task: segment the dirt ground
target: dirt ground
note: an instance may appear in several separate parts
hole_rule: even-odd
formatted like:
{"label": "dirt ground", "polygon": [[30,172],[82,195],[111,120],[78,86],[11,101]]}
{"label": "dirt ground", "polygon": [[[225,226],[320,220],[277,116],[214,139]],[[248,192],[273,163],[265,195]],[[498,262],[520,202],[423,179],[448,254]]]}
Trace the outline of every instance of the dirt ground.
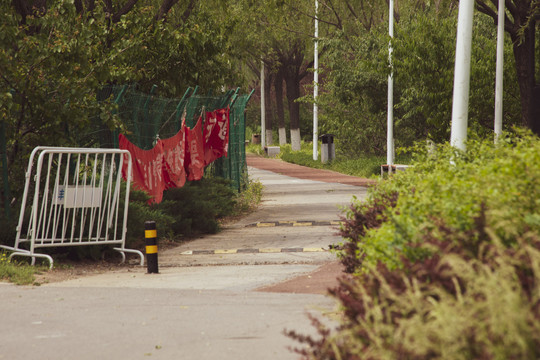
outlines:
{"label": "dirt ground", "polygon": [[[112,250],[105,260],[90,260],[92,259],[78,261],[65,259],[55,259],[55,266],[52,270],[47,269],[48,263],[44,261],[43,266],[37,266],[38,271],[36,275],[35,285],[58,282],[114,271],[136,271],[140,268],[139,264],[140,258],[135,255],[129,255],[125,264],[120,264],[121,258],[120,254]],[[179,245],[178,242],[160,239],[159,247],[161,251],[174,247]],[[140,249],[144,254],[144,248]]]}
{"label": "dirt ground", "polygon": [[346,277],[351,276],[343,272],[344,266],[338,261],[334,261],[323,265],[311,273],[293,278],[280,283],[267,286],[257,289],[257,291],[267,292],[286,293],[311,294],[321,294],[326,295],[329,289],[337,286],[339,277]]}
{"label": "dirt ground", "polygon": [[[327,182],[334,182],[358,186],[369,186],[375,182],[372,180],[346,175],[327,170],[315,169],[288,163],[280,160],[248,155],[247,162],[249,166],[278,173],[284,175],[304,179]],[[321,266],[311,273],[294,278],[278,284],[262,287],[257,291],[272,292],[326,294],[328,289],[337,285],[339,276],[347,276],[343,271],[343,266],[337,260]],[[58,266],[51,270],[42,270],[36,277],[35,284],[51,283],[63,281],[106,272],[122,270],[127,271],[136,271],[137,264],[125,264],[119,265],[120,255],[118,258],[102,261],[66,262],[59,262]],[[175,246],[174,243],[160,243],[160,249]]]}

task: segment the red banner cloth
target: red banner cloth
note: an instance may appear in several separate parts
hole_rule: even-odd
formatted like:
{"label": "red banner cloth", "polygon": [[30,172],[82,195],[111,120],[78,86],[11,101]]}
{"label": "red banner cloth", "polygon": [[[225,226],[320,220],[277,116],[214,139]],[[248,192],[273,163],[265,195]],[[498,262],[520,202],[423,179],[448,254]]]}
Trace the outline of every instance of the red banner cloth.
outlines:
{"label": "red banner cloth", "polygon": [[187,179],[190,181],[199,180],[203,177],[205,164],[204,159],[204,152],[202,128],[202,119],[200,116],[193,130],[186,126],[184,126],[186,134],[186,154],[185,167],[187,174]]}
{"label": "red banner cloth", "polygon": [[[230,108],[225,108],[206,113],[207,119],[203,130],[202,120],[201,116],[193,129],[188,128],[183,120],[182,129],[174,136],[164,140],[159,140],[154,148],[150,150],[142,150],[130,142],[123,134],[119,134],[119,148],[128,150],[132,156],[133,168],[133,181],[135,188],[145,191],[152,197],[151,202],[160,203],[163,197],[163,191],[170,188],[184,186],[186,179],[190,181],[199,180],[203,177],[205,166],[219,158],[228,154],[229,134],[229,120]],[[127,162],[123,164],[122,175],[126,180]]]}
{"label": "red banner cloth", "polygon": [[204,127],[204,155],[205,165],[207,165],[219,158],[228,154],[229,134],[229,118],[230,110],[228,107],[225,109],[219,109],[212,112],[206,112],[206,121]]}
{"label": "red banner cloth", "polygon": [[185,158],[186,152],[185,131],[183,126],[182,129],[174,136],[170,138],[158,141],[162,143],[164,162],[164,179],[166,188],[183,187],[186,181]]}
{"label": "red banner cloth", "polygon": [[[130,151],[132,159],[132,172],[134,187],[146,192],[152,197],[151,202],[160,203],[162,199],[165,188],[163,169],[163,144],[159,141],[153,149],[149,150],[143,150],[132,144],[123,134],[119,134],[119,148]],[[128,162],[126,158],[123,163],[122,174],[125,180],[127,177]]]}

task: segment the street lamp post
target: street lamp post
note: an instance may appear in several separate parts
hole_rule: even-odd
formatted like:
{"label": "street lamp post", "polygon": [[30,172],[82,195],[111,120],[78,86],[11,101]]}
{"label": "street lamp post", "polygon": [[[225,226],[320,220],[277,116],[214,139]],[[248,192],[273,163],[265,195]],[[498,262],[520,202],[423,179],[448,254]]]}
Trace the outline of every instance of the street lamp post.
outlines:
{"label": "street lamp post", "polygon": [[318,93],[318,0],[315,0],[315,21],[314,44],[314,90],[313,97],[314,95],[313,114],[313,160],[318,160],[318,107],[317,103]]}
{"label": "street lamp post", "polygon": [[454,78],[453,103],[452,109],[451,142],[452,146],[462,150],[466,150],[468,111],[470,76],[471,53],[472,39],[472,32],[474,5],[474,0],[463,0],[459,2],[456,49],[456,54]]}
{"label": "street lamp post", "polygon": [[265,61],[261,60],[261,71],[260,75],[261,79],[261,85],[260,83],[261,89],[260,88],[261,93],[261,148],[264,150],[266,143],[266,132],[265,109],[265,71],[264,62]]}
{"label": "street lamp post", "polygon": [[505,5],[504,0],[499,0],[498,9],[498,22],[497,39],[496,74],[495,97],[495,119],[494,124],[495,142],[502,133],[503,96],[503,74],[504,52],[504,32],[505,10]]}
{"label": "street lamp post", "polygon": [[[388,77],[388,98],[387,121],[387,164],[389,167],[389,172],[391,172],[391,166],[394,162],[394,146],[393,123],[393,79],[392,52],[393,50],[391,41],[390,39],[389,46],[389,57],[390,73]],[[391,40],[394,35],[394,0],[390,0],[389,11],[389,33]]]}

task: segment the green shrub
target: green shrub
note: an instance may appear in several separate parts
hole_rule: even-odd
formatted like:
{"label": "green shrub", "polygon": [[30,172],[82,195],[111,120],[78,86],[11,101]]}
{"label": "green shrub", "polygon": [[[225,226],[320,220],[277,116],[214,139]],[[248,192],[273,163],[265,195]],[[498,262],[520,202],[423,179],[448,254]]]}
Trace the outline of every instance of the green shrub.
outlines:
{"label": "green shrub", "polygon": [[163,202],[154,206],[154,208],[166,214],[173,219],[171,226],[172,232],[177,235],[186,235],[190,236],[199,233],[215,233],[219,231],[219,226],[218,219],[234,213],[236,193],[231,187],[229,181],[219,178],[204,178],[196,182],[188,182],[184,187],[180,188],[169,189],[164,193]]}
{"label": "green shrub", "polygon": [[0,244],[2,245],[13,246],[15,241],[16,235],[16,228],[18,220],[18,214],[11,214],[11,219],[7,219],[2,212],[2,216],[0,216],[0,226],[2,230],[0,233]]}
{"label": "green shrub", "polygon": [[[310,347],[296,350],[305,359],[450,359],[537,359],[540,355],[540,238],[537,234],[517,239],[513,248],[507,248],[493,233],[474,251],[466,247],[455,246],[456,238],[466,240],[450,230],[443,239],[435,239],[431,233],[421,245],[414,245],[434,255],[413,263],[407,257],[402,258],[405,270],[391,269],[383,263],[352,280],[342,279],[339,287],[330,291],[339,301],[343,310],[341,325],[333,332],[317,320],[313,320],[320,336],[318,340],[289,331],[288,335]],[[481,220],[475,232],[486,233]]]}
{"label": "green shrub", "polygon": [[345,271],[349,273],[354,273],[362,268],[363,259],[367,256],[365,250],[360,246],[361,240],[366,234],[367,230],[379,228],[387,219],[387,209],[395,207],[397,200],[397,193],[384,194],[380,197],[374,198],[372,202],[368,204],[358,203],[353,203],[348,211],[348,217],[341,219],[344,221],[339,234],[349,239],[340,247],[341,251],[337,253],[345,267]]}
{"label": "green shrub", "polygon": [[[403,252],[410,257],[416,256],[415,251],[407,248],[405,244],[419,242],[425,232],[433,228],[433,219],[441,219],[452,228],[462,232],[468,232],[474,225],[474,220],[484,205],[486,210],[486,223],[506,245],[514,243],[516,238],[528,231],[540,231],[540,139],[525,133],[503,139],[495,146],[491,140],[482,141],[474,140],[469,142],[467,152],[463,153],[447,145],[441,145],[432,154],[422,147],[418,147],[412,167],[403,172],[393,175],[391,181],[380,181],[377,186],[371,189],[367,201],[363,204],[355,206],[359,209],[366,209],[392,194],[399,194],[395,207],[389,207],[382,213],[386,219],[378,228],[368,228],[365,235],[360,237],[347,235],[349,224],[344,229],[345,241],[357,242],[361,253],[367,262],[374,264],[378,261],[382,261],[392,267],[399,266],[399,258]],[[346,224],[354,220],[354,210],[347,214]]]}
{"label": "green shrub", "polygon": [[246,146],[246,152],[249,153],[259,155],[264,155],[264,151],[260,144],[253,144],[251,143]]}
{"label": "green shrub", "polygon": [[[219,218],[235,213],[236,200],[237,194],[230,186],[230,181],[219,178],[204,178],[199,181],[186,183],[184,187],[170,189],[164,192],[163,201],[159,204],[149,204],[150,197],[146,192],[131,188],[130,193],[130,200],[128,208],[128,216],[126,242],[126,247],[140,249],[144,247],[145,241],[145,221],[155,221],[159,238],[178,240],[185,236],[191,236],[195,234],[214,233],[219,231]],[[86,258],[100,259],[107,247],[90,246],[67,249],[68,255],[71,259],[78,260]],[[124,205],[125,183],[122,187],[121,200],[119,205],[122,209]],[[61,252],[66,252],[66,248],[61,250]],[[115,252],[111,256],[117,256]]]}
{"label": "green shrub", "polygon": [[[145,192],[131,187],[130,192],[130,196],[128,208],[127,235],[126,236],[126,247],[139,248],[144,246],[145,221],[155,221],[158,231],[159,236],[169,237],[173,235],[171,225],[174,221],[172,217],[164,212],[149,204],[150,196]],[[121,194],[120,208],[124,207],[124,193]],[[125,186],[123,186],[121,191],[125,191]]]}

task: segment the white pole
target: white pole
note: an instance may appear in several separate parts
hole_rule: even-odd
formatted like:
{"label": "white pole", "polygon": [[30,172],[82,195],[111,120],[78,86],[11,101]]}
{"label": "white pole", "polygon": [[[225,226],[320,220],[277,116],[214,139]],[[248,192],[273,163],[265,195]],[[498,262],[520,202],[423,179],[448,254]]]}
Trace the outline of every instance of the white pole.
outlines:
{"label": "white pole", "polygon": [[[387,122],[387,165],[394,165],[394,147],[393,124],[393,79],[392,58],[392,54],[393,48],[390,40],[389,45],[389,62],[391,69],[391,71],[388,77],[388,99]],[[389,34],[392,39],[394,35],[394,0],[390,0],[389,11]],[[391,172],[391,167],[389,166],[389,172]]]}
{"label": "white pole", "polygon": [[318,160],[318,107],[317,103],[318,91],[318,0],[315,0],[315,21],[314,44],[314,90],[313,97],[314,95],[313,116],[313,160]]}
{"label": "white pole", "polygon": [[472,37],[472,31],[474,7],[474,0],[463,0],[459,2],[459,9],[457,31],[456,54],[454,80],[451,133],[451,145],[462,150],[466,150],[465,143],[467,139],[468,106],[469,96],[470,72]]}
{"label": "white pole", "polygon": [[261,93],[261,148],[264,150],[266,142],[266,132],[265,111],[265,70],[264,63],[261,59]]}
{"label": "white pole", "polygon": [[504,52],[504,32],[505,10],[505,5],[504,0],[499,0],[498,9],[498,19],[497,42],[496,73],[495,96],[495,120],[494,124],[495,142],[502,133],[502,124],[503,102],[503,74]]}

